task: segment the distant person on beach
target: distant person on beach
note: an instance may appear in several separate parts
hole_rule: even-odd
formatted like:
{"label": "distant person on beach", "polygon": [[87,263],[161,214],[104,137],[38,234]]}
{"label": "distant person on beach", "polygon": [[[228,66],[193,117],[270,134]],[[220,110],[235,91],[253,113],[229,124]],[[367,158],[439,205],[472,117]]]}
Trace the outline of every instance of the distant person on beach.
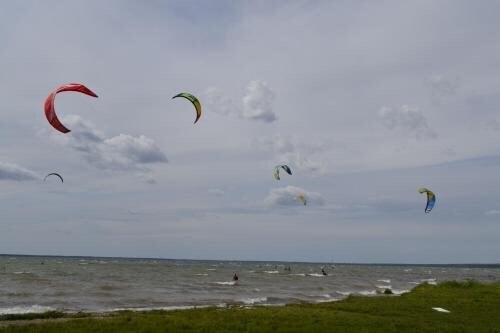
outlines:
{"label": "distant person on beach", "polygon": [[235,272],[233,276],[233,281],[235,281],[235,282],[239,280],[239,278],[236,272]]}

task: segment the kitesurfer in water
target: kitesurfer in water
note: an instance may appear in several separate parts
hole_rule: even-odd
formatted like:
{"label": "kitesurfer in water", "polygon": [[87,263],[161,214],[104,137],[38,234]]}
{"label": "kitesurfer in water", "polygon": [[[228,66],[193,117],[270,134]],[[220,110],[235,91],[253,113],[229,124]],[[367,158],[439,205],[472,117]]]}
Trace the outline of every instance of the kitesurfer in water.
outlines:
{"label": "kitesurfer in water", "polygon": [[233,274],[233,281],[236,282],[240,279],[239,278],[236,272]]}
{"label": "kitesurfer in water", "polygon": [[328,275],[326,271],[325,272],[324,268],[321,269],[323,275],[326,276]]}

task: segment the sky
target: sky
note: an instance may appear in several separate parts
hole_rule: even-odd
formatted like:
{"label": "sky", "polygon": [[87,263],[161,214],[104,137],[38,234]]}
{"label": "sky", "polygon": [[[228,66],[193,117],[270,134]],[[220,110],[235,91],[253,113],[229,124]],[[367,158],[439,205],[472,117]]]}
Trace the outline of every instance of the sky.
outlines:
{"label": "sky", "polygon": [[[498,40],[500,3],[496,1],[192,1],[45,1],[1,2],[0,15],[0,253],[215,259],[390,263],[499,263],[500,257],[500,47]],[[44,116],[43,103],[48,94],[62,84],[80,82],[95,92],[98,98],[75,93],[60,93],[56,99],[56,113],[71,132],[64,135],[51,127]],[[194,107],[184,98],[170,98],[180,92],[191,92],[199,98],[204,112],[196,125]],[[437,203],[431,214],[424,214],[425,198],[416,190],[425,186],[437,194]],[[291,167],[293,175],[282,173],[280,182],[273,178],[273,167],[284,163]],[[64,184],[55,177],[43,178],[53,171],[64,176]],[[303,194],[308,200],[306,207],[296,197]]]}

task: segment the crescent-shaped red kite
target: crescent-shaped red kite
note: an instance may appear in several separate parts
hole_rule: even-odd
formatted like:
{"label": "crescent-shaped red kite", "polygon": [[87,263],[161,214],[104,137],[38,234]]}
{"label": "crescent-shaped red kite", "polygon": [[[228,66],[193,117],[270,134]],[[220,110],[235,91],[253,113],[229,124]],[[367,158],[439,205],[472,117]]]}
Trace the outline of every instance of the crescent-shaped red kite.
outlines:
{"label": "crescent-shaped red kite", "polygon": [[63,125],[59,120],[55,112],[54,104],[56,95],[60,92],[69,91],[73,91],[82,93],[97,98],[98,96],[93,92],[82,84],[74,83],[70,83],[62,86],[50,93],[48,97],[46,98],[44,106],[45,114],[48,121],[55,129],[63,133],[67,133],[71,131]]}

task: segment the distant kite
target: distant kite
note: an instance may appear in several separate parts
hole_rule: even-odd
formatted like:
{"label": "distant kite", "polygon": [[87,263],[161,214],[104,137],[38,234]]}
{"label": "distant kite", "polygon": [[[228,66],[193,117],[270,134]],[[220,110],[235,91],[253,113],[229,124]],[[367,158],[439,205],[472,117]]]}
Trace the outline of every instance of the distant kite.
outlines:
{"label": "distant kite", "polygon": [[305,207],[306,203],[307,205],[307,200],[305,196],[304,195],[301,195],[297,196],[297,199],[301,201]]}
{"label": "distant kite", "polygon": [[273,171],[273,175],[276,180],[280,180],[280,169],[284,169],[283,170],[290,175],[292,175],[292,172],[289,166],[287,165],[279,165],[275,167]]}
{"label": "distant kite", "polygon": [[187,99],[194,105],[196,112],[196,118],[194,122],[195,123],[198,121],[201,116],[202,111],[201,109],[201,105],[198,99],[193,95],[189,93],[187,93],[183,92],[185,93],[180,93],[174,96],[172,99],[179,97],[182,97]]}
{"label": "distant kite", "polygon": [[427,197],[427,203],[425,209],[425,213],[429,213],[433,208],[435,204],[436,200],[436,198],[435,194],[431,191],[425,188],[419,188],[418,192],[422,194],[426,193]]}
{"label": "distant kite", "polygon": [[64,181],[61,175],[57,173],[51,173],[47,174],[44,178],[44,182],[49,176],[55,176],[57,177],[62,181],[60,182],[64,183]]}
{"label": "distant kite", "polygon": [[82,84],[74,83],[69,83],[71,84],[66,84],[60,87],[49,94],[45,101],[44,108],[46,117],[49,123],[57,130],[63,133],[67,133],[70,132],[70,129],[66,128],[59,120],[55,112],[54,104],[56,95],[61,92],[68,91],[73,91],[82,93],[97,98],[98,96],[93,92]]}

